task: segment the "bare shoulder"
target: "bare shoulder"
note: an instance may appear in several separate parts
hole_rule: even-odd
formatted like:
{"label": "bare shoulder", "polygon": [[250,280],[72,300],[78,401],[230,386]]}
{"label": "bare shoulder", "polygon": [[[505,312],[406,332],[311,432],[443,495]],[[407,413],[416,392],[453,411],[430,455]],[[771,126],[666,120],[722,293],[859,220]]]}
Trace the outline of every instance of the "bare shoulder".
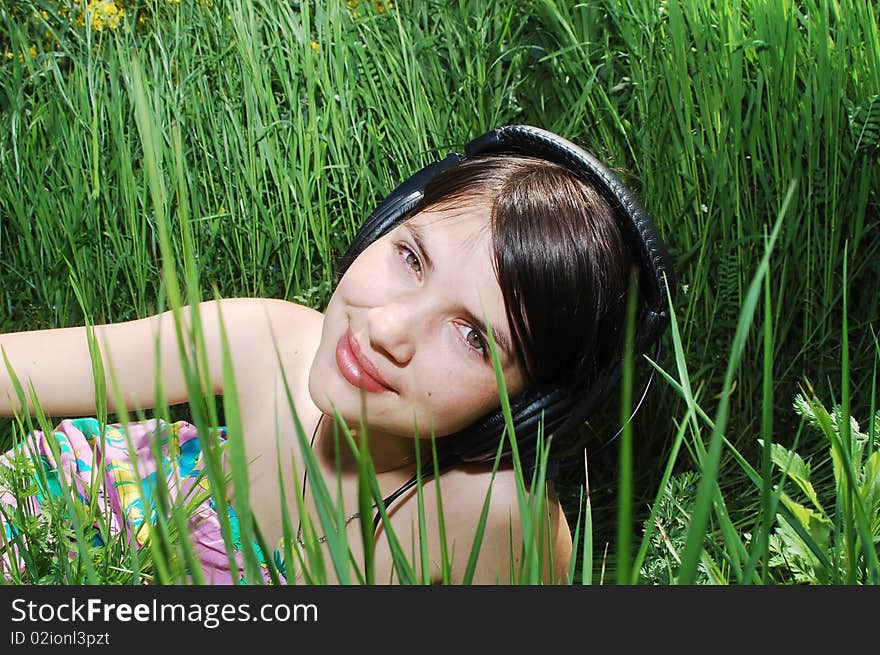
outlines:
{"label": "bare shoulder", "polygon": [[236,315],[246,315],[253,319],[262,315],[268,318],[273,326],[278,325],[288,328],[320,328],[323,321],[323,314],[307,306],[282,299],[272,298],[241,297],[224,299],[219,302],[222,313],[232,312]]}
{"label": "bare shoulder", "polygon": [[271,298],[231,298],[217,301],[217,307],[225,323],[238,328],[243,338],[251,340],[251,346],[284,342],[289,345],[292,340],[302,344],[302,350],[309,351],[311,345],[316,344],[319,339],[323,321],[323,314],[309,307],[281,299]]}
{"label": "bare shoulder", "polygon": [[310,363],[320,341],[324,317],[322,313],[306,306],[284,300],[272,299],[269,303],[270,310],[271,328],[274,336],[287,345],[291,355],[298,358],[303,357]]}
{"label": "bare shoulder", "polygon": [[221,331],[225,330],[242,394],[247,387],[256,395],[267,392],[263,385],[272,385],[281,371],[291,380],[300,383],[319,345],[324,315],[308,307],[280,299],[264,298],[231,298],[206,303],[200,310],[204,324],[218,324],[211,332],[215,336],[209,346],[209,355],[216,361],[222,361],[223,351]]}
{"label": "bare shoulder", "polygon": [[303,325],[316,325],[320,327],[323,321],[323,313],[304,305],[281,299],[274,298],[266,299],[260,299],[272,308],[273,313],[280,318],[291,320]]}
{"label": "bare shoulder", "polygon": [[484,583],[509,583],[510,553],[515,553],[514,571],[518,569],[524,538],[522,502],[530,509],[536,502],[544,502],[541,517],[532,528],[531,540],[544,554],[542,579],[546,582],[560,583],[565,579],[572,553],[571,533],[561,505],[552,484],[546,485],[546,495],[539,499],[536,494],[529,494],[518,481],[512,469],[498,470],[493,477],[490,466],[470,465],[455,469],[443,475],[440,480],[444,515],[453,534],[464,542],[468,553],[487,498],[489,502],[480,552],[480,559],[474,581]]}

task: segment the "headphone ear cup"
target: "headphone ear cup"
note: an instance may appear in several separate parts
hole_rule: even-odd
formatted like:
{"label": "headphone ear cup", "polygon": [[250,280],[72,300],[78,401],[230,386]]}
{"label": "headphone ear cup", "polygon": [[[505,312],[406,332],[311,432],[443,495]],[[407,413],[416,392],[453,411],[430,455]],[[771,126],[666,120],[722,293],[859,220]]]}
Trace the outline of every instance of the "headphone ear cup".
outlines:
{"label": "headphone ear cup", "polygon": [[[602,371],[579,397],[564,389],[527,393],[510,401],[511,415],[520,456],[526,462],[533,460],[536,453],[538,427],[548,436],[569,433],[583,424],[610,395],[617,386],[622,372],[621,360],[617,358]],[[505,422],[502,410],[497,410],[470,428],[456,436],[455,451],[463,461],[490,461],[494,459],[500,438],[504,437]],[[508,456],[512,449],[506,443],[502,450],[502,455]]]}
{"label": "headphone ear cup", "polygon": [[[550,436],[560,420],[566,416],[571,406],[571,395],[560,389],[556,389],[549,391],[527,392],[510,401],[511,416],[520,455],[529,458],[533,452],[536,444],[535,437],[539,426],[543,425],[544,433]],[[500,408],[455,437],[455,451],[463,461],[490,461],[495,458],[500,438],[508,439],[504,433],[506,425],[503,412]],[[502,455],[510,455],[511,447],[506,443],[502,448]]]}

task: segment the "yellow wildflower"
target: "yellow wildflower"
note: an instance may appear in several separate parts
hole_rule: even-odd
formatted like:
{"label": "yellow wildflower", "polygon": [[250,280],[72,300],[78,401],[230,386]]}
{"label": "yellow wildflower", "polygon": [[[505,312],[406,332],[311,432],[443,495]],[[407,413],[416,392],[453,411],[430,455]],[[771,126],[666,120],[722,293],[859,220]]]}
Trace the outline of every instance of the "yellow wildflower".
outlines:
{"label": "yellow wildflower", "polygon": [[320,44],[316,41],[311,39],[310,43],[311,47],[315,53],[319,53],[321,52],[321,48]]}
{"label": "yellow wildflower", "polygon": [[[28,49],[31,58],[34,59],[37,57],[38,52],[35,46],[31,45]],[[11,60],[15,58],[15,54],[9,51],[5,51],[4,54],[5,58]],[[23,52],[19,52],[17,58],[20,63],[24,63],[25,59]]]}
{"label": "yellow wildflower", "polygon": [[124,9],[116,4],[115,0],[90,0],[88,4],[87,9],[90,19],[91,25],[94,30],[101,31],[106,27],[110,29],[115,29],[124,16]]}

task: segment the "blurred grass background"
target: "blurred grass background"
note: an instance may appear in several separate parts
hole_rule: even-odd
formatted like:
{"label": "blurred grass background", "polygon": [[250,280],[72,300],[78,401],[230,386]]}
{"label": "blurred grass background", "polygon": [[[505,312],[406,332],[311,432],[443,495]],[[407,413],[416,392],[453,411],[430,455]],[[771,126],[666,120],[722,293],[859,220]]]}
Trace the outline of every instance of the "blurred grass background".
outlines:
{"label": "blurred grass background", "polygon": [[[296,2],[6,0],[0,17],[0,331],[79,325],[87,313],[96,323],[142,317],[163,308],[160,248],[132,97],[131,54],[142,62],[166,166],[161,172],[172,233],[190,227],[202,296],[267,295],[323,307],[331,291],[335,260],[375,203],[411,172],[490,128],[509,123],[537,124],[577,142],[618,171],[652,215],[675,258],[678,281],[675,310],[688,377],[696,401],[709,411],[726,402],[726,439],[716,478],[732,528],[744,536],[756,530],[762,498],[736,461],[739,455],[760,469],[762,435],[814,457],[813,483],[834,493],[834,474],[820,432],[807,430],[791,404],[802,386],[834,406],[848,385],[847,408],[864,421],[875,412],[880,234],[880,42],[875,4],[858,0],[643,2],[354,1]],[[633,533],[639,536],[689,406],[680,392],[657,380],[632,426]],[[612,404],[583,431],[590,458],[595,580],[614,580],[619,475],[617,446],[598,449],[619,426],[619,409]],[[712,432],[696,425],[676,458],[665,517],[669,547],[684,506],[695,495],[702,464],[699,442]],[[764,292],[734,376],[725,384],[733,339],[769,233],[795,183],[768,267]],[[559,484],[574,525],[583,471],[564,475]],[[674,349],[667,336],[660,366],[674,371]],[[193,263],[177,251],[174,265],[184,275]],[[725,521],[708,524],[708,545]],[[844,340],[842,313],[846,288],[848,329]],[[640,363],[636,386],[650,367]],[[12,427],[3,421],[0,445]]]}

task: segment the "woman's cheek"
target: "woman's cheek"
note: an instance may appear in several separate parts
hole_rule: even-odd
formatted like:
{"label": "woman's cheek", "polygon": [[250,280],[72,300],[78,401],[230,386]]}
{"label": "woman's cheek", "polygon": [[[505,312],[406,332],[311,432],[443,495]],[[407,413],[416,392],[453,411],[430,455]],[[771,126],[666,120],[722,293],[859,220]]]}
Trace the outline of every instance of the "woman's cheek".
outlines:
{"label": "woman's cheek", "polygon": [[467,424],[493,407],[497,404],[497,391],[495,387],[494,378],[490,380],[483,379],[482,376],[465,375],[457,371],[447,371],[441,376],[435,376],[431,385],[424,392],[424,399],[427,405],[431,407],[435,416],[443,416],[456,419],[465,419]]}

